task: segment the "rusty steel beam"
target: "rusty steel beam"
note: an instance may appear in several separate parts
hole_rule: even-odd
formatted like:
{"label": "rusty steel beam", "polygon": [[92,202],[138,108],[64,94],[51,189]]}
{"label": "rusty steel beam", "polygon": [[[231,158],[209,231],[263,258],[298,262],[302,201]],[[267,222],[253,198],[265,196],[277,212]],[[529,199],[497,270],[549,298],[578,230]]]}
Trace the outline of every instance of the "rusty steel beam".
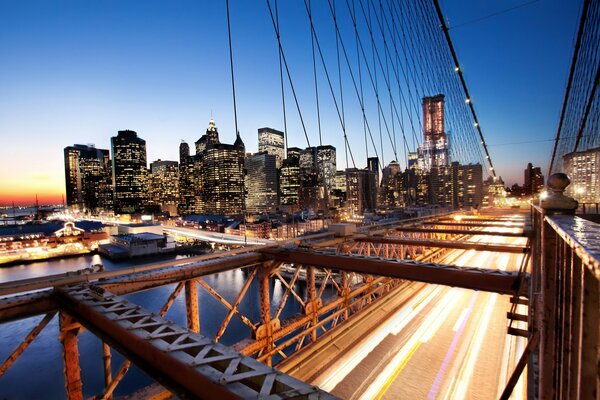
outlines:
{"label": "rusty steel beam", "polygon": [[[527,218],[520,220],[516,220],[513,218],[492,218],[480,217],[466,216],[462,216],[460,219],[461,222],[467,221],[467,222],[471,221],[476,222],[493,222],[491,223],[498,222],[516,224],[525,224],[528,220]],[[451,217],[445,217],[443,218],[439,218],[438,221],[457,221]]]}
{"label": "rusty steel beam", "polygon": [[422,223],[422,225],[429,226],[433,225],[440,226],[448,226],[471,227],[477,227],[500,228],[523,228],[525,224],[522,223],[518,224],[511,224],[507,222],[499,222],[495,223],[491,222],[487,222],[453,221],[449,222],[441,221],[430,221]]}
{"label": "rusty steel beam", "polygon": [[33,341],[52,319],[56,314],[56,312],[51,312],[44,317],[27,335],[24,339],[18,346],[10,355],[0,366],[0,379],[10,367],[29,346]]}
{"label": "rusty steel beam", "polygon": [[103,352],[103,362],[104,374],[105,392],[105,396],[102,396],[108,400],[112,400],[112,392],[106,397],[106,393],[111,384],[112,379],[112,370],[111,361],[112,357],[110,347],[107,343],[103,342],[102,344]]}
{"label": "rusty steel beam", "polygon": [[251,272],[243,286],[238,294],[231,307],[228,313],[222,323],[216,335],[214,340],[218,342],[224,333],[235,312],[238,312],[237,309],[250,286],[250,285],[257,273],[257,269],[253,268]]}
{"label": "rusty steel beam", "polygon": [[114,293],[119,295],[132,293],[170,284],[193,279],[208,275],[244,267],[249,267],[262,261],[261,253],[252,252],[244,254],[231,256],[226,256],[219,258],[187,265],[176,266],[121,276],[97,282],[97,284]]}
{"label": "rusty steel beam", "polygon": [[210,294],[214,297],[224,306],[231,312],[238,316],[243,323],[250,327],[253,331],[256,329],[256,325],[252,323],[249,319],[240,312],[239,311],[235,305],[235,307],[232,305],[222,296],[214,289],[202,279],[197,279],[196,282],[206,290]]}
{"label": "rusty steel beam", "polygon": [[[89,282],[97,284],[100,279],[109,279],[121,276],[128,276],[136,274],[174,267],[184,267],[188,268],[197,265],[202,265],[209,266],[213,260],[219,263],[219,260],[232,258],[237,255],[242,255],[256,252],[256,250],[274,247],[289,244],[308,242],[312,242],[333,236],[333,232],[324,232],[290,239],[267,245],[249,246],[232,250],[222,253],[215,253],[197,256],[188,258],[149,264],[111,271],[105,271],[93,273],[89,273],[88,269],[41,277],[25,279],[24,280],[0,283],[0,296],[2,296],[36,290]],[[190,279],[195,277],[182,277],[174,282]],[[214,272],[203,273],[203,275],[209,274]]]}
{"label": "rusty steel beam", "polygon": [[195,280],[189,280],[185,282],[185,296],[186,314],[187,328],[194,332],[200,332],[199,306],[198,301],[198,289],[197,284]]}
{"label": "rusty steel beam", "polygon": [[56,311],[56,305],[51,296],[51,290],[45,290],[47,291],[8,297],[0,298],[0,323],[4,323],[48,313]]}
{"label": "rusty steel beam", "polygon": [[64,365],[65,387],[67,398],[69,400],[83,400],[82,383],[81,378],[77,338],[80,328],[73,326],[77,325],[72,317],[61,310],[59,317],[59,327],[60,331],[59,338],[62,344],[62,353]]}
{"label": "rusty steel beam", "polygon": [[472,230],[444,229],[419,228],[417,227],[400,227],[395,229],[396,231],[403,232],[437,233],[451,234],[464,235],[474,235],[495,236],[518,237],[532,237],[532,231],[528,230],[523,230],[520,232],[500,232],[494,231]]}
{"label": "rusty steel beam", "polygon": [[465,249],[471,249],[481,251],[501,252],[522,254],[529,252],[529,248],[520,246],[504,245],[489,243],[458,241],[429,240],[409,239],[393,237],[381,237],[377,236],[373,237],[369,236],[370,237],[357,237],[353,239],[357,242],[362,242],[388,244],[404,245],[429,247],[440,248]]}
{"label": "rusty steel beam", "polygon": [[[322,307],[318,310],[320,316],[334,310],[338,307],[343,306],[346,310],[352,305],[347,303],[349,299],[356,299],[362,296],[369,295],[370,288],[365,284],[353,290],[348,292],[347,297],[338,297],[331,301],[324,303]],[[281,322],[280,328],[273,332],[273,340],[277,341],[308,324],[312,318],[310,315],[304,315],[300,314],[289,318]],[[246,355],[251,355],[257,353],[267,345],[267,340],[265,338],[252,341],[243,340],[232,347]],[[387,282],[391,278],[379,277],[373,281],[373,285]]]}
{"label": "rusty steel beam", "polygon": [[300,250],[286,249],[267,249],[262,252],[270,258],[288,263],[309,265],[326,268],[330,268],[389,277],[453,286],[469,289],[500,293],[501,294],[514,294],[518,291],[519,277],[517,273],[486,269],[453,266],[424,262],[406,260],[380,259],[369,257],[343,255],[321,252],[308,252]]}
{"label": "rusty steel beam", "polygon": [[511,396],[512,392],[518,381],[529,360],[530,355],[535,351],[539,343],[539,335],[536,331],[529,340],[527,345],[520,358],[503,391],[500,397],[500,400],[508,400]]}
{"label": "rusty steel beam", "polygon": [[[255,252],[248,252],[244,254],[231,256],[227,253],[218,258],[184,264],[158,268],[138,267],[132,269],[142,271],[123,275],[123,271],[108,271],[113,277],[94,281],[95,283],[108,289],[117,294],[127,294],[150,289],[229,270],[251,266],[263,259],[262,255]],[[47,313],[57,310],[51,295],[51,289],[46,291],[23,295],[0,298],[0,323],[8,322],[33,316]],[[92,274],[85,277],[86,280],[99,275],[103,276],[108,273]],[[45,286],[53,286],[61,282],[53,280]]]}
{"label": "rusty steel beam", "polygon": [[76,287],[57,289],[56,296],[62,307],[94,333],[130,360],[176,395],[183,398],[214,399],[264,398],[279,399],[294,397],[300,399],[316,398],[323,399],[335,399],[330,394],[284,374],[198,334],[182,328],[171,322],[96,286],[81,285]]}

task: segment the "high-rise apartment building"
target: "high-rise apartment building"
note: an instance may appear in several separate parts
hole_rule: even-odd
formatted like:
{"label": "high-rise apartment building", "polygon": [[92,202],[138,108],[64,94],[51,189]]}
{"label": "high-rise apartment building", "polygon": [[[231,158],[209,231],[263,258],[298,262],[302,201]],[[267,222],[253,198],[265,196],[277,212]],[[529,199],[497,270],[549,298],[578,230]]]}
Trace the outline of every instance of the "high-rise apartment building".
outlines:
{"label": "high-rise apartment building", "polygon": [[276,162],[277,168],[280,168],[285,157],[284,138],[284,133],[280,131],[270,128],[266,127],[258,129],[258,152],[265,152],[272,155],[276,156]]}
{"label": "high-rise apartment building", "polygon": [[524,195],[532,195],[538,193],[543,189],[544,185],[544,177],[541,171],[541,167],[535,167],[530,163],[528,163],[527,167],[524,171]]}
{"label": "high-rise apartment building", "polygon": [[157,206],[164,212],[168,212],[173,215],[177,213],[177,207],[179,203],[179,165],[177,161],[164,161],[159,159],[150,164],[149,189],[149,204]]}
{"label": "high-rise apartment building", "polygon": [[110,158],[108,150],[98,149],[91,145],[77,145],[65,147],[64,152],[66,187],[66,197],[67,205],[74,209],[82,211],[96,211],[100,209],[108,209],[112,208],[112,179],[110,171]]}
{"label": "high-rise apartment building", "polygon": [[112,165],[112,169],[114,189],[114,207],[116,213],[131,213],[140,211],[143,207],[147,198],[147,178],[148,174],[146,158],[146,141],[138,137],[136,132],[129,130],[123,131],[119,131],[117,136],[111,138]]}
{"label": "high-rise apartment building", "polygon": [[600,146],[586,151],[575,152],[567,154],[563,157],[564,172],[568,175],[571,180],[571,184],[566,189],[566,195],[573,197],[581,203],[600,203]]}
{"label": "high-rise apartment building", "polygon": [[278,204],[278,184],[277,157],[266,152],[259,152],[245,159],[246,173],[245,181],[247,193],[246,202],[246,210],[250,213],[271,213],[276,211]]}
{"label": "high-rise apartment building", "polygon": [[428,171],[433,167],[440,167],[447,166],[449,162],[448,153],[448,143],[444,126],[444,95],[439,94],[434,97],[423,97],[423,121],[424,139],[423,148],[424,168]]}

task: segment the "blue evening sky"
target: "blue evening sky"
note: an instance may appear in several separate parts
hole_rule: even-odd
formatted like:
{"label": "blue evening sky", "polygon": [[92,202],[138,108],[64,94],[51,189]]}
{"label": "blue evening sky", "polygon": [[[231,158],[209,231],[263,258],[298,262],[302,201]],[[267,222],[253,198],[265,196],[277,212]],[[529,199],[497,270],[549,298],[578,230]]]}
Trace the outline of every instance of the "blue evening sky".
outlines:
{"label": "blue evening sky", "polygon": [[[133,129],[147,141],[148,160],[178,159],[178,145],[182,139],[192,144],[205,130],[212,112],[224,143],[235,139],[224,1],[18,1],[0,0],[0,203],[41,195],[59,195],[64,191],[63,147],[77,143],[92,143],[101,148],[109,148],[110,139],[118,130]],[[555,133],[581,5],[579,1],[541,0],[520,9],[450,31],[497,171],[509,183],[522,182],[525,165],[530,161],[547,169],[552,141],[505,145],[500,144],[551,139]],[[283,130],[276,41],[265,1],[231,0],[232,29],[236,78],[239,129],[248,151],[257,150],[257,128],[268,126]],[[303,3],[299,0],[280,1],[283,42],[312,146],[319,143],[310,51],[310,35]],[[470,0],[443,0],[441,4],[450,27],[523,2],[519,0],[485,1]],[[338,148],[338,170],[346,166],[341,130],[333,104],[320,69],[321,119],[324,144],[332,144]],[[344,85],[348,133],[358,168],[366,165],[361,113],[347,74]],[[335,42],[325,2],[313,1],[316,19],[328,62],[334,68]],[[290,91],[286,86],[289,146],[307,147]],[[394,158],[387,141],[383,155],[386,164]],[[377,115],[370,102],[370,124],[376,129]],[[346,2],[336,1],[340,9]],[[349,34],[350,25],[343,28]]]}

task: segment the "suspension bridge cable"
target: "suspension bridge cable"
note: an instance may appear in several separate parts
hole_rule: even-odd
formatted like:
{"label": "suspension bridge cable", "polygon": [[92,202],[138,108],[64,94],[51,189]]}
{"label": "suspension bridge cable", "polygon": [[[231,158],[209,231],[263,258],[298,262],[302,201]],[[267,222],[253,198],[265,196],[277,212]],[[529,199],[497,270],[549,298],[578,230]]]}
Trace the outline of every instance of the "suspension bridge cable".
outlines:
{"label": "suspension bridge cable", "polygon": [[307,143],[308,147],[311,147],[310,142],[304,121],[298,100],[289,69],[289,67],[281,43],[280,32],[278,28],[276,23],[271,5],[270,0],[266,0],[270,15],[273,27],[275,31],[278,43],[279,50],[283,61],[290,86],[303,130]]}
{"label": "suspension bridge cable", "polygon": [[320,57],[330,92],[335,105],[339,121],[341,125],[345,144],[347,144],[349,148],[350,156],[352,160],[353,165],[355,166],[354,156],[353,156],[351,148],[350,149],[346,131],[345,119],[344,121],[338,104],[333,86],[328,70],[320,43],[319,39],[314,26],[312,18],[312,11],[309,6],[308,0],[304,0],[305,8],[308,14],[311,31],[311,35],[313,35],[314,40],[317,47],[318,53]]}
{"label": "suspension bridge cable", "polygon": [[466,101],[469,106],[476,127],[484,149],[493,178],[497,178],[489,152],[487,148],[483,134],[472,103],[464,77],[460,69],[458,59],[451,40],[438,0],[433,0],[441,27],[456,66],[459,77],[466,97]]}
{"label": "suspension bridge cable", "polygon": [[565,94],[562,105],[556,136],[548,172],[548,176],[550,176],[553,167],[558,145],[560,140],[561,132],[569,99],[571,88],[579,54],[579,52],[585,24],[590,3],[590,0],[584,0],[577,36],[570,68]]}
{"label": "suspension bridge cable", "polygon": [[312,11],[311,0],[308,0],[309,17],[309,21],[311,26],[311,39],[312,59],[314,80],[315,96],[316,99],[317,117],[318,132],[319,138],[319,143],[321,147],[323,145],[322,138],[321,123],[320,112],[319,97],[318,84],[316,64],[315,53],[314,32],[312,18]]}
{"label": "suspension bridge cable", "polygon": [[[371,85],[375,93],[375,97],[377,105],[379,110],[382,110],[379,94],[374,79],[373,74],[369,66],[366,54],[361,40],[358,31],[355,14],[352,10],[348,1],[346,0],[346,3],[351,16],[358,43],[360,50],[359,56],[362,55],[365,62],[365,67],[367,71]],[[387,121],[383,112],[381,115],[388,134],[389,139],[392,146],[393,147],[393,142]],[[377,153],[376,146],[373,142],[374,149],[376,153]],[[395,154],[397,149],[393,148]],[[364,7],[362,7],[362,1],[361,6],[364,12]],[[380,158],[378,154],[375,155]]]}
{"label": "suspension bridge cable", "polygon": [[[281,91],[282,105],[283,116],[284,128],[284,153],[287,158],[288,139],[287,120],[286,111],[285,96],[283,75],[282,54],[281,49],[278,47],[279,70]],[[278,0],[274,0],[276,20],[277,29],[280,33],[279,21]]]}
{"label": "suspension bridge cable", "polygon": [[[342,80],[340,59],[339,46],[339,34],[336,29],[336,49],[337,69],[339,82],[340,100],[342,119],[342,123],[344,127],[346,126],[345,115],[344,103],[343,92]],[[345,139],[344,144],[345,152],[346,170],[349,166],[348,161],[348,140],[344,129],[344,137]],[[335,21],[337,18],[336,13],[335,2],[334,0],[333,7],[333,20]]]}
{"label": "suspension bridge cable", "polygon": [[229,54],[232,89],[233,99],[234,118],[235,126],[235,132],[237,136],[239,134],[238,125],[237,115],[236,96],[235,88],[234,69],[232,50],[231,32],[230,21],[229,0],[226,0],[227,27],[228,31]]}

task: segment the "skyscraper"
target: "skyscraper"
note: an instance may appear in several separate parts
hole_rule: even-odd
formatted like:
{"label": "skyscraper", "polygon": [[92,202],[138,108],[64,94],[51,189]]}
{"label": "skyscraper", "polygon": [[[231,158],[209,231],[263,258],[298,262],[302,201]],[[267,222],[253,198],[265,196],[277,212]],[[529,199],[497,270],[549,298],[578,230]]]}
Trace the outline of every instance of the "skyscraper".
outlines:
{"label": "skyscraper", "polygon": [[349,168],[346,171],[346,207],[349,212],[354,215],[360,215],[366,211],[374,210],[374,206],[372,197],[369,193],[369,182],[374,179],[372,172],[367,169]]}
{"label": "skyscraper", "polygon": [[66,200],[68,206],[81,211],[95,211],[99,209],[109,209],[112,205],[112,186],[110,170],[110,158],[108,150],[97,149],[92,145],[77,145],[65,147],[64,152],[66,187]]}
{"label": "skyscraper", "polygon": [[284,133],[280,131],[270,128],[267,127],[258,129],[258,152],[265,152],[272,155],[276,156],[276,162],[277,168],[280,168],[284,158],[285,158],[284,149]]}
{"label": "skyscraper", "polygon": [[279,181],[280,193],[280,204],[290,211],[297,211],[298,207],[298,197],[300,184],[299,179],[300,174],[299,159],[298,157],[289,157],[284,160],[280,169]]}
{"label": "skyscraper", "polygon": [[336,165],[336,147],[329,145],[323,145],[316,148],[317,172],[319,182],[323,189],[323,194],[327,200],[331,193],[333,186],[333,181],[337,170]]}
{"label": "skyscraper", "polygon": [[195,174],[194,167],[194,157],[190,155],[190,150],[189,146],[186,142],[182,141],[179,147],[179,203],[178,210],[179,214],[187,215],[195,212],[195,203],[197,187],[194,181]]}
{"label": "skyscraper", "polygon": [[246,203],[247,212],[254,213],[275,212],[278,205],[278,194],[277,185],[278,177],[276,163],[276,156],[265,152],[260,152],[246,158],[245,164],[247,173],[245,178],[247,194]]}
{"label": "skyscraper", "polygon": [[197,173],[201,178],[201,184],[196,203],[197,212],[222,215],[238,215],[243,213],[245,201],[244,172],[244,166],[245,146],[239,134],[236,135],[236,140],[233,145],[218,143],[218,132],[213,120],[211,119],[207,133],[198,142],[206,142],[206,147],[200,148],[201,152],[195,155]]}
{"label": "skyscraper", "polygon": [[403,205],[402,190],[402,177],[400,165],[397,161],[392,161],[382,170],[382,177],[379,194],[379,203],[380,207],[388,209],[393,209],[401,207]]}
{"label": "skyscraper", "polygon": [[129,130],[123,131],[119,131],[117,136],[111,138],[112,163],[112,167],[114,190],[114,207],[116,213],[130,213],[140,211],[145,204],[147,188],[147,180],[146,141],[138,137],[136,132]]}
{"label": "skyscraper", "polygon": [[179,166],[177,161],[164,161],[159,159],[150,164],[149,191],[149,203],[160,207],[161,211],[168,212],[172,215],[177,213],[177,208],[179,201]]}
{"label": "skyscraper", "polygon": [[378,203],[379,181],[379,161],[378,157],[368,157],[367,160],[367,170],[370,172],[367,176],[368,181],[365,183],[367,188],[368,204],[372,205],[371,209],[376,209]]}
{"label": "skyscraper", "polygon": [[535,194],[539,192],[543,189],[544,185],[544,177],[541,171],[541,167],[535,167],[530,163],[528,163],[527,167],[524,171],[524,195],[531,195]]}
{"label": "skyscraper", "polygon": [[428,172],[433,167],[439,167],[448,165],[448,144],[446,134],[444,128],[444,95],[439,94],[434,97],[423,97],[423,123],[424,135],[423,152],[425,168]]}

